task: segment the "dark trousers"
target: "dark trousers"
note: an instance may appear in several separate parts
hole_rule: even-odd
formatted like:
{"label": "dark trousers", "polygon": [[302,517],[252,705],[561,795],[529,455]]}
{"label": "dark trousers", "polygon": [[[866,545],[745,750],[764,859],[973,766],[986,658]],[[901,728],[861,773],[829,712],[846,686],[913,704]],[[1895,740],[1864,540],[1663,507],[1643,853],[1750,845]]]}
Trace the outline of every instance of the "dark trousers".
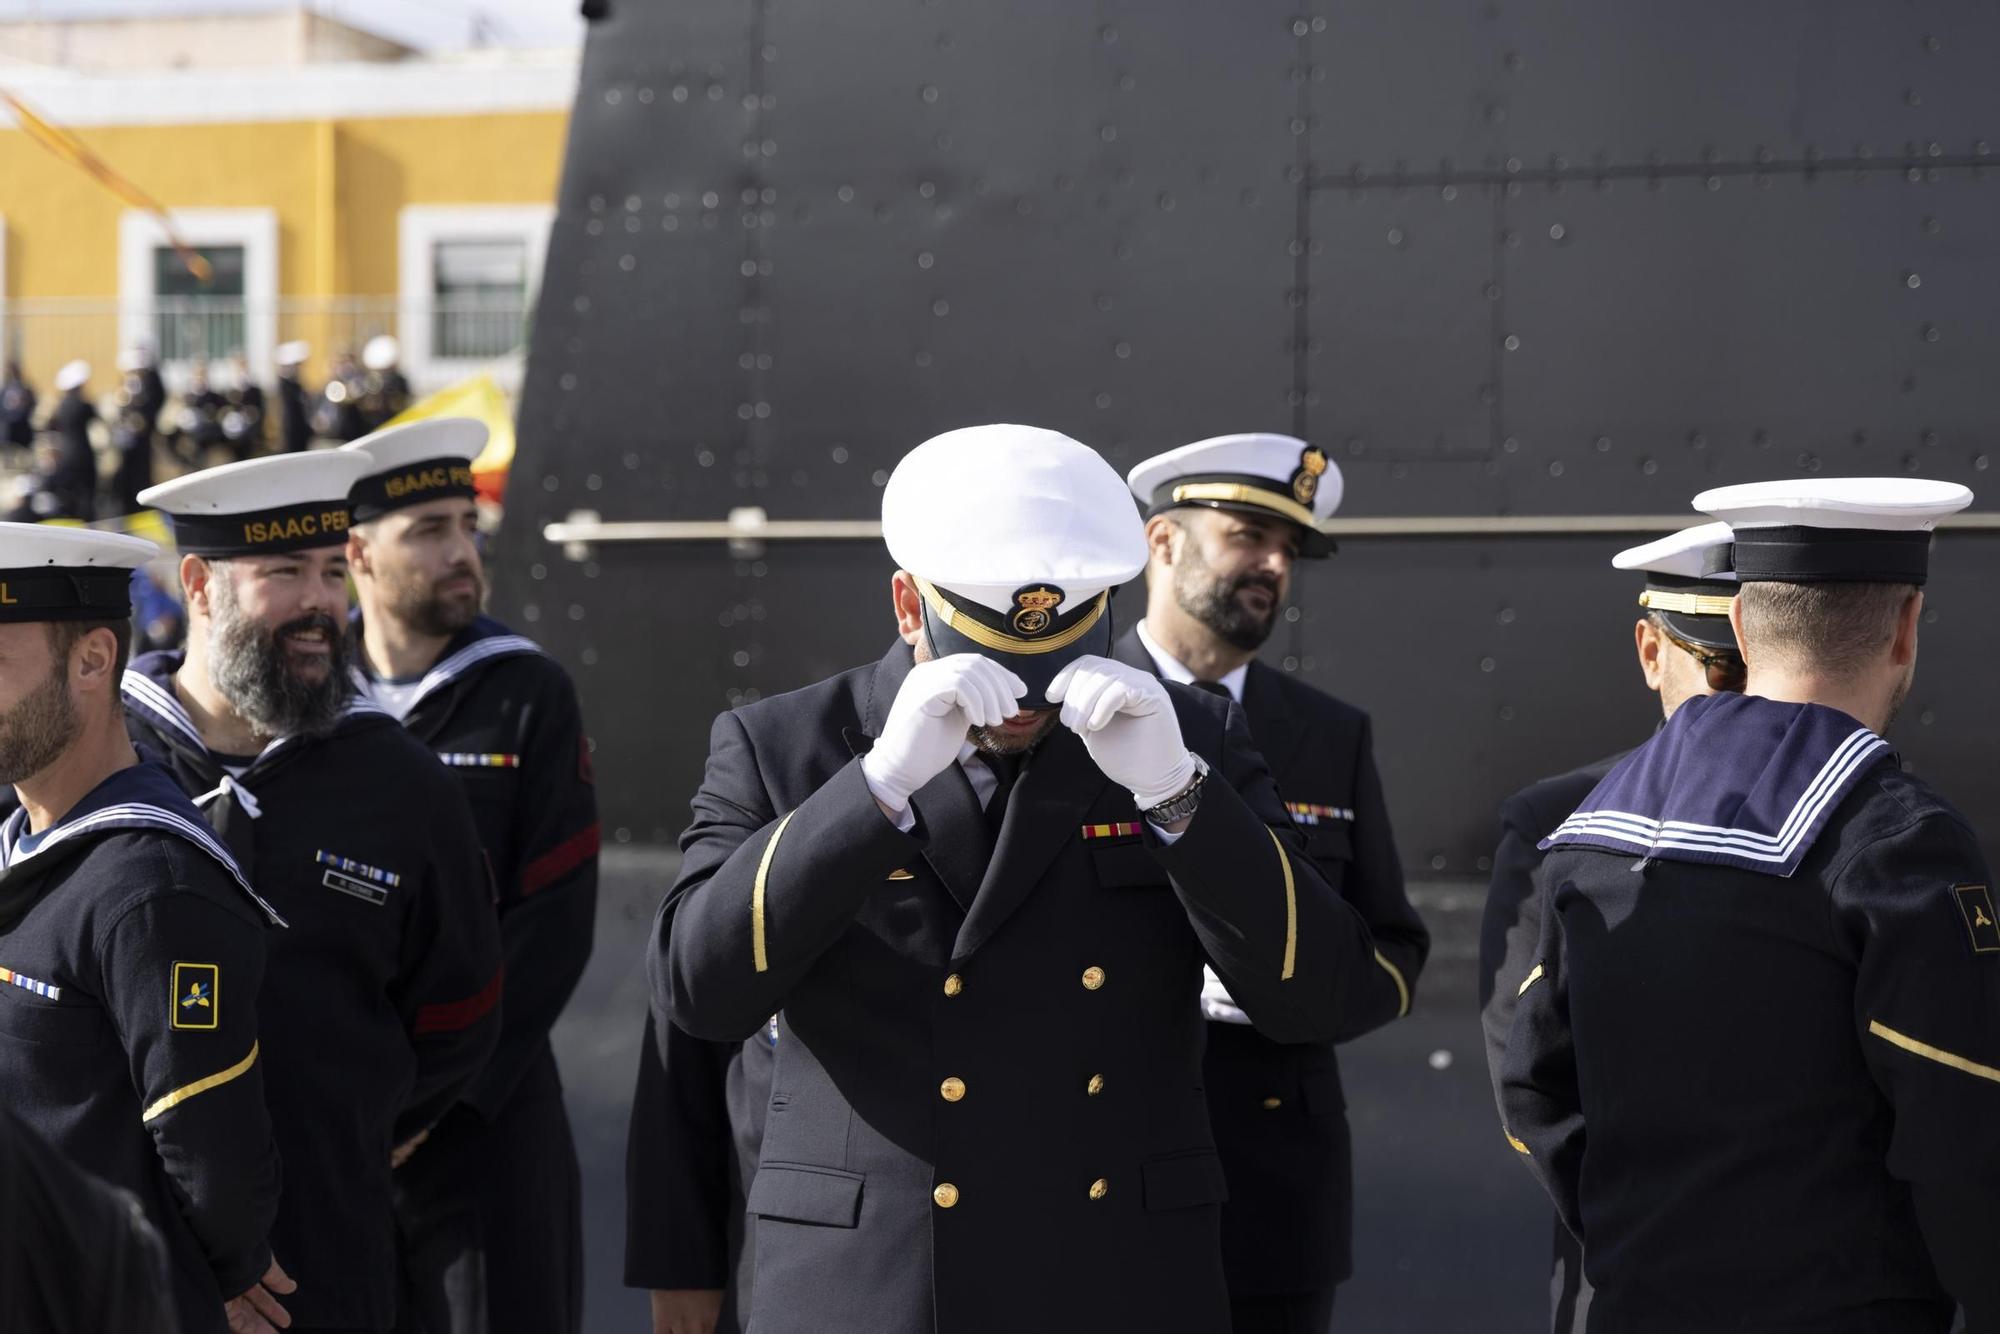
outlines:
{"label": "dark trousers", "polygon": [[579,1167],[553,1066],[544,1080],[531,1072],[498,1118],[489,1123],[463,1103],[451,1110],[398,1174],[397,1214],[402,1292],[398,1329],[405,1334],[573,1334],[581,1328],[582,1256]]}
{"label": "dark trousers", "polygon": [[1329,1287],[1316,1292],[1296,1294],[1232,1296],[1231,1305],[1233,1334],[1330,1334],[1337,1288]]}

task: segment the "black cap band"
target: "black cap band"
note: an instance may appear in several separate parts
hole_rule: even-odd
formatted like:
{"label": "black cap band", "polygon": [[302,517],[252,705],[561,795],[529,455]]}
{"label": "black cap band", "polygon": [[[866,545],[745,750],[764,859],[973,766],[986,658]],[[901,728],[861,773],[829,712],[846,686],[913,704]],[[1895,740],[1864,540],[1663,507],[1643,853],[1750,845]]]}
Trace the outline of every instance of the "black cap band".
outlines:
{"label": "black cap band", "polygon": [[1927,577],[1931,532],[1822,528],[1806,526],[1739,528],[1734,533],[1732,564],[1741,582],[1784,582],[1789,583],[1862,582],[1924,585]]}
{"label": "black cap band", "polygon": [[1321,530],[1311,505],[1302,503],[1291,493],[1287,483],[1264,475],[1211,473],[1179,476],[1157,487],[1145,513],[1146,519],[1177,508],[1199,506],[1263,515],[1288,521],[1302,529],[1300,554],[1309,557],[1325,556],[1336,549],[1334,541]]}
{"label": "black cap band", "polygon": [[125,619],[131,616],[130,590],[132,570],[120,567],[78,567],[40,566],[0,570],[0,623]]}
{"label": "black cap band", "polygon": [[471,462],[459,456],[427,460],[365,477],[354,485],[349,494],[353,523],[365,523],[401,508],[452,497],[475,498],[476,492]]}
{"label": "black cap band", "polygon": [[212,558],[281,553],[344,544],[350,523],[349,503],[345,498],[234,514],[172,515],[176,546],[180,551]]}

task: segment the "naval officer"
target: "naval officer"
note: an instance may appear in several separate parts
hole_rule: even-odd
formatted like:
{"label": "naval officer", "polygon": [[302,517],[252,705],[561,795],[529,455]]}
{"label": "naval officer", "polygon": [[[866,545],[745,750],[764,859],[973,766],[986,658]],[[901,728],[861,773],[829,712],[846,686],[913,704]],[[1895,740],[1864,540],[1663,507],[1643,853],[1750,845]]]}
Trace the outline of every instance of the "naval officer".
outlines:
{"label": "naval officer", "polygon": [[[1617,553],[1614,568],[1642,572],[1646,579],[1636,602],[1644,610],[1633,626],[1635,649],[1644,682],[1658,696],[1663,718],[1669,718],[1685,700],[1719,691],[1742,691],[1746,671],[1727,612],[1738,585],[1729,569],[1730,531],[1727,525],[1711,521]],[[1533,875],[1543,856],[1537,845],[1565,819],[1628,751],[1619,751],[1573,770],[1537,781],[1506,799],[1499,811],[1502,829],[1481,922],[1479,992],[1487,1062],[1497,1104],[1500,1097],[1502,1061],[1518,988],[1533,966],[1541,929],[1540,902],[1533,894]],[[1559,1334],[1581,1333],[1587,1326],[1590,1296],[1576,1240],[1558,1218],[1554,1224],[1550,1327]]]}
{"label": "naval officer", "polygon": [[[1296,437],[1252,432],[1202,440],[1145,460],[1130,472],[1127,484],[1147,515],[1147,614],[1120,635],[1113,656],[1166,678],[1225,695],[1240,704],[1312,859],[1371,930],[1375,967],[1348,973],[1339,1040],[1354,1038],[1408,1014],[1429,945],[1429,934],[1408,899],[1373,753],[1372,724],[1364,712],[1256,659],[1287,603],[1296,561],[1329,556],[1335,547],[1321,527],[1343,498],[1341,470],[1320,449]],[[1210,970],[1205,1090],[1231,1196],[1221,1214],[1234,1334],[1324,1334],[1330,1324],[1336,1286],[1351,1273],[1352,1177],[1350,1138],[1334,1045],[1273,1042],[1255,1029]]]}
{"label": "naval officer", "polygon": [[709,1040],[746,1039],[777,1015],[780,1035],[758,1171],[748,1194],[756,1241],[752,1295],[759,1334],[895,1334],[1133,1329],[1210,1334],[1229,1326],[1218,1217],[1226,1189],[1201,1088],[1202,962],[1211,963],[1251,1022],[1280,1042],[1327,1042],[1341,1029],[1346,979],[1376,966],[1367,927],[1312,863],[1234,704],[1111,660],[1110,593],[1144,566],[1145,535],[1120,479],[1094,451],[1049,430],[994,425],[950,432],[917,447],[896,466],[882,503],[897,640],[878,663],[720,716],[678,879],[661,910],[652,960],[655,1005],[672,1021]]}
{"label": "naval officer", "polygon": [[1943,1334],[1962,1302],[1970,1331],[2000,1329],[2000,982],[2000,942],[1990,878],[1971,827],[1941,796],[1904,771],[1884,735],[1913,682],[1933,525],[1972,500],[1957,484],[1903,479],[1804,479],[1720,488],[1694,504],[1732,527],[1731,566],[1742,586],[1730,610],[1748,672],[1745,692],[1688,699],[1648,743],[1614,767],[1548,840],[1536,883],[1544,920],[1536,962],[1522,983],[1504,1058],[1503,1105],[1509,1135],[1580,1240],[1593,1296],[1590,1327],[1694,1334],[1721,1328]]}

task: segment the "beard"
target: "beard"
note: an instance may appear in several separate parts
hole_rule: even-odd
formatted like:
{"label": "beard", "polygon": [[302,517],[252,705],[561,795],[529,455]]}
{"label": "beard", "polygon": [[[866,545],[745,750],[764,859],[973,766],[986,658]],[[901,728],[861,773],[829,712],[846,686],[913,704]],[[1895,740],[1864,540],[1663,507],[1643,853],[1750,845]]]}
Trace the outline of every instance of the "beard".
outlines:
{"label": "beard", "polygon": [[[339,718],[350,693],[349,667],[350,651],[343,627],[325,613],[311,613],[270,630],[242,613],[226,580],[220,587],[208,641],[210,682],[259,735],[275,738],[295,735],[313,737],[327,735]],[[325,634],[328,646],[325,674],[316,680],[296,671],[283,641],[287,635],[318,629]]]}
{"label": "beard", "polygon": [[0,784],[14,784],[25,780],[49,767],[76,738],[80,726],[62,663],[53,665],[46,679],[4,715],[0,715]]}
{"label": "beard", "polygon": [[[453,568],[440,579],[431,582],[415,571],[399,571],[395,577],[383,581],[384,607],[391,616],[420,634],[447,639],[471,626],[483,609],[487,589],[481,572],[475,565],[465,564]],[[439,590],[445,581],[463,577],[472,581],[469,592],[444,593]]]}
{"label": "beard", "polygon": [[[1282,588],[1280,579],[1268,574],[1252,572],[1229,578],[1220,578],[1206,562],[1194,541],[1187,541],[1173,570],[1172,589],[1178,607],[1235,648],[1251,652],[1261,648],[1274,630],[1281,607]],[[1252,587],[1267,589],[1271,595],[1270,611],[1260,614],[1248,608],[1237,596]]]}
{"label": "beard", "polygon": [[979,752],[989,754],[1015,756],[1028,754],[1045,740],[1060,720],[1060,711],[1052,709],[1036,711],[1041,715],[1034,732],[1021,735],[1010,735],[996,728],[977,726],[968,729],[967,738]]}

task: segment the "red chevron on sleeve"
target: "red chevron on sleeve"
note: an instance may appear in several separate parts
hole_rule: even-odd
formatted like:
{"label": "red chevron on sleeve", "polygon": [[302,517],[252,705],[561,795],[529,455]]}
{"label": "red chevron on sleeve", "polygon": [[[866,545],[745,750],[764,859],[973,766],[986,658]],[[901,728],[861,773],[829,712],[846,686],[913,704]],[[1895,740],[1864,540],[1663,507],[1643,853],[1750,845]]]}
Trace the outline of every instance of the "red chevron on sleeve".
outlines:
{"label": "red chevron on sleeve", "polygon": [[413,1027],[413,1035],[418,1037],[441,1033],[457,1032],[469,1027],[491,1011],[501,996],[504,969],[497,969],[491,979],[478,993],[457,1001],[419,1006]]}
{"label": "red chevron on sleeve", "polygon": [[521,896],[526,897],[556,881],[599,853],[601,840],[601,823],[593,824],[559,843],[527,864],[522,870],[519,889]]}

